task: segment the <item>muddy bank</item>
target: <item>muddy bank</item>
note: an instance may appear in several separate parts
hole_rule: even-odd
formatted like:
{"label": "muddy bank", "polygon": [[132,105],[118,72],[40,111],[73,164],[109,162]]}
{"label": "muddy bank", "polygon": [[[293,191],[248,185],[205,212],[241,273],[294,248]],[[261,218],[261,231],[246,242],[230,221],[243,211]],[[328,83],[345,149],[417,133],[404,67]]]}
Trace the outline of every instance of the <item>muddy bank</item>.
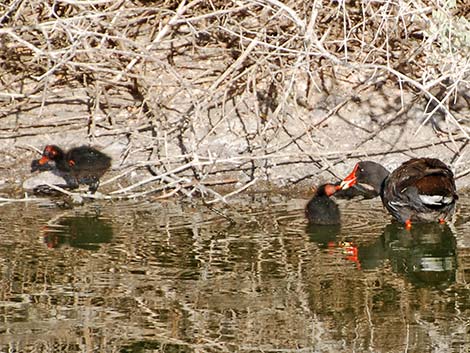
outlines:
{"label": "muddy bank", "polygon": [[[104,122],[95,127],[94,136],[89,136],[84,112],[83,126],[71,124],[54,127],[46,126],[44,132],[31,136],[22,136],[35,129],[27,125],[34,125],[33,118],[24,114],[20,115],[18,127],[9,129],[1,143],[3,154],[4,168],[1,174],[2,186],[10,190],[15,187],[18,195],[27,190],[33,177],[33,184],[42,181],[60,183],[48,174],[30,173],[31,159],[37,158],[46,144],[55,143],[67,148],[85,144],[93,145],[113,157],[112,170],[105,175],[100,191],[106,195],[124,189],[123,196],[157,189],[155,194],[170,192],[178,187],[196,196],[202,193],[211,198],[218,197],[209,190],[226,193],[245,188],[252,191],[270,188],[307,188],[311,185],[344,177],[357,160],[371,159],[381,163],[391,170],[409,158],[426,156],[439,158],[452,166],[455,172],[459,189],[468,187],[470,180],[468,176],[469,161],[465,151],[467,139],[458,135],[454,137],[436,132],[430,125],[420,126],[418,122],[419,110],[414,111],[414,118],[403,117],[383,128],[364,108],[374,92],[361,103],[348,103],[327,121],[315,127],[315,122],[325,118],[318,112],[317,116],[311,112],[305,117],[286,117],[281,129],[262,145],[257,141],[249,142],[235,136],[242,133],[242,127],[228,129],[229,121],[224,125],[227,130],[209,134],[210,127],[195,123],[190,131],[179,131],[174,138],[166,138],[162,141],[152,136],[153,129],[109,136],[109,131],[128,124],[130,117],[115,118],[112,126]],[[251,126],[255,132],[260,118],[252,114],[244,119],[244,130]],[[56,121],[66,113],[55,104],[47,107]],[[382,119],[393,120],[398,111],[391,109],[380,114]],[[385,102],[385,98],[376,94],[377,98]],[[311,125],[307,132],[306,123]]]}
{"label": "muddy bank", "polygon": [[[230,3],[208,6],[204,1],[165,7],[152,2],[107,4],[98,7],[80,3],[48,8],[47,4],[33,2],[30,9],[12,4],[3,20],[1,80],[0,146],[3,155],[0,175],[3,187],[18,196],[24,193],[23,183],[30,177],[29,165],[47,143],[55,143],[67,148],[84,144],[94,145],[113,157],[113,166],[100,189],[103,194],[130,197],[144,193],[159,195],[202,195],[221,201],[224,193],[263,189],[267,186],[283,188],[307,186],[343,177],[357,160],[372,159],[392,169],[411,157],[438,157],[453,167],[460,189],[469,186],[468,129],[468,98],[465,80],[456,82],[448,68],[443,47],[421,36],[408,36],[427,24],[406,16],[396,22],[390,13],[389,28],[374,20],[382,9],[350,4],[343,9],[351,16],[345,26],[370,45],[361,47],[351,38],[344,38],[341,21],[332,21],[331,16],[339,11],[334,3],[322,8],[293,3],[280,4]],[[454,56],[456,72],[464,78],[469,69]],[[379,41],[386,39],[396,44],[384,51]],[[371,16],[369,22],[352,15],[363,12]],[[453,11],[451,16],[460,17],[462,13]],[[337,44],[341,38],[348,48]],[[35,3],[40,11],[32,11]]]}

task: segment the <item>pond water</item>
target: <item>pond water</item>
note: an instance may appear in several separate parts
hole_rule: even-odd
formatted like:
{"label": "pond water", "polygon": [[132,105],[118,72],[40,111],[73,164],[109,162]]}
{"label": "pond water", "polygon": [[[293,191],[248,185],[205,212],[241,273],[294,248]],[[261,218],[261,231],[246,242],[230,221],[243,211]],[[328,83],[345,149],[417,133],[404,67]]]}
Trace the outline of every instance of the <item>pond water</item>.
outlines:
{"label": "pond water", "polygon": [[5,204],[1,206],[0,289],[0,352],[376,352],[470,352],[470,263],[470,223],[465,217],[470,212],[470,197],[463,196],[459,201],[459,212],[455,226],[437,225],[415,226],[411,232],[391,223],[379,200],[339,202],[343,218],[342,227],[307,227],[303,214],[304,199],[290,199],[265,195],[243,197],[229,206],[216,205],[211,209],[200,203],[171,202],[102,204],[94,203],[72,209],[62,209],[46,204]]}

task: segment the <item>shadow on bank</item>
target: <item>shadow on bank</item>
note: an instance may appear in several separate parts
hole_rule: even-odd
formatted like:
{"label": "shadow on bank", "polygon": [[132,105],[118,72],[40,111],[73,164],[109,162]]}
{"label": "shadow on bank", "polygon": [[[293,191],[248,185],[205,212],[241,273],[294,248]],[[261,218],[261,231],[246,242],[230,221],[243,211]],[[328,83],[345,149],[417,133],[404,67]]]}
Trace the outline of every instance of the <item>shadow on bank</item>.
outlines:
{"label": "shadow on bank", "polygon": [[361,246],[338,238],[341,230],[339,226],[309,226],[307,230],[310,240],[316,242],[320,248],[340,248],[344,257],[349,260],[356,262],[361,270],[368,270],[382,267],[387,259],[394,272],[403,274],[414,284],[418,286],[447,286],[454,282],[457,267],[456,244],[456,239],[448,225],[435,223],[425,224],[414,224],[411,230],[407,230],[397,223],[393,223],[386,226],[382,234],[374,243]]}

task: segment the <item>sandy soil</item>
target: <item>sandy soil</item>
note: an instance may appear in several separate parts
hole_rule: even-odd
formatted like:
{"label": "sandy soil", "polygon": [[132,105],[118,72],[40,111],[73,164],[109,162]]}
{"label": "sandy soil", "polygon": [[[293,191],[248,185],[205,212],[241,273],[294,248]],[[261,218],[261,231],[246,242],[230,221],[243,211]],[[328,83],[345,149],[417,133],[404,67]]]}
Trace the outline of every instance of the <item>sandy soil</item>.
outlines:
{"label": "sandy soil", "polygon": [[[421,125],[423,119],[422,106],[415,103],[401,115],[400,92],[389,87],[384,92],[370,89],[351,99],[346,94],[333,96],[319,94],[311,97],[317,102],[314,109],[309,111],[293,104],[292,115],[286,114],[281,125],[275,129],[268,127],[275,118],[260,119],[256,114],[247,111],[240,117],[223,115],[221,111],[213,110],[214,120],[225,120],[216,126],[203,125],[197,120],[189,123],[192,129],[179,130],[177,123],[164,130],[161,126],[152,127],[133,118],[133,101],[116,106],[111,124],[109,119],[96,118],[92,133],[86,125],[90,118],[85,103],[63,104],[74,96],[79,96],[79,92],[66,92],[60,103],[53,103],[24,112],[16,112],[5,117],[0,145],[4,154],[1,177],[3,187],[22,192],[24,181],[30,178],[30,164],[46,144],[54,143],[67,148],[84,144],[94,145],[113,157],[113,167],[103,180],[125,173],[123,177],[102,188],[106,193],[138,182],[153,176],[146,165],[153,166],[155,174],[169,172],[171,179],[146,184],[141,188],[147,190],[162,182],[190,183],[197,179],[207,182],[229,183],[236,189],[256,179],[251,188],[256,190],[271,185],[278,187],[305,186],[344,177],[357,160],[371,159],[380,162],[390,169],[397,167],[401,162],[410,158],[426,156],[439,158],[452,166],[456,174],[459,188],[468,187],[470,180],[467,174],[470,162],[465,152],[467,141],[455,128],[454,134],[441,133],[434,128],[453,128],[443,121]],[[236,137],[251,130],[254,136],[262,127],[267,129],[250,141],[245,137]],[[155,131],[162,137],[172,129],[176,131],[173,138],[154,137]],[[345,101],[347,102],[331,116],[326,114]]]}
{"label": "sandy soil", "polygon": [[[130,2],[107,4],[97,7],[84,3],[64,4],[52,9],[47,3],[33,1],[28,8],[16,2],[7,7],[7,16],[0,18],[6,29],[1,33],[0,98],[0,146],[3,155],[0,182],[6,192],[20,196],[36,182],[30,180],[30,163],[49,142],[68,148],[84,144],[95,146],[113,157],[113,166],[100,189],[105,194],[136,196],[139,192],[170,193],[187,196],[202,195],[222,200],[216,185],[226,186],[224,192],[297,187],[306,191],[310,185],[343,178],[358,160],[373,159],[392,169],[411,157],[437,157],[450,165],[455,172],[459,188],[469,187],[470,160],[467,153],[469,134],[467,119],[469,99],[464,79],[457,88],[451,78],[440,79],[439,73],[450,64],[437,55],[442,48],[420,36],[408,36],[422,23],[406,15],[396,21],[390,16],[388,28],[375,19],[381,8],[356,8],[354,4],[348,4],[349,21],[346,25],[371,46],[358,47],[352,39],[347,50],[337,44],[344,27],[330,18],[337,10],[333,2],[318,11],[316,18],[311,17],[310,7],[295,2],[283,4],[228,3],[209,6],[203,1],[181,2],[177,8]],[[384,37],[397,45],[386,52],[376,46]],[[421,85],[433,71],[436,84]],[[371,11],[368,21],[356,14]],[[459,70],[459,58],[454,56],[455,69]],[[392,70],[386,61],[396,60]],[[459,72],[465,77],[465,66]]]}

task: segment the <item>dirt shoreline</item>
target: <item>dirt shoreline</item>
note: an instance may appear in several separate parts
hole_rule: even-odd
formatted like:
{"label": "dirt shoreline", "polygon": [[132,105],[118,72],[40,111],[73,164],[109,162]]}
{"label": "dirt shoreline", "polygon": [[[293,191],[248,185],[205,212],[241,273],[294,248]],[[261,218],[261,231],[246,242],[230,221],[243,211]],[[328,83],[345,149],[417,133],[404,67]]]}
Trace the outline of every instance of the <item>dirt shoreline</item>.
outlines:
{"label": "dirt shoreline", "polygon": [[[225,201],[221,188],[228,194],[271,188],[292,188],[307,189],[312,185],[343,178],[358,160],[370,159],[381,163],[391,170],[406,160],[415,157],[436,157],[450,165],[462,190],[470,185],[470,160],[468,155],[470,99],[467,80],[470,66],[457,55],[460,42],[441,44],[448,36],[429,34],[428,22],[440,20],[429,11],[421,14],[427,21],[417,21],[413,11],[397,12],[411,14],[383,18],[381,6],[375,7],[360,3],[347,5],[341,10],[334,1],[318,9],[302,2],[264,3],[255,2],[206,4],[200,1],[158,6],[152,2],[137,5],[132,2],[111,3],[96,7],[87,3],[65,4],[49,10],[46,4],[36,0],[28,7],[11,4],[2,20],[5,30],[1,32],[0,61],[0,147],[3,153],[0,184],[18,197],[25,193],[24,182],[30,178],[30,163],[46,145],[52,143],[68,148],[87,144],[101,149],[113,158],[113,166],[100,189],[104,194],[131,197],[145,193],[160,195],[203,195]],[[461,12],[449,9],[449,16],[465,16]],[[349,28],[350,37],[344,37],[344,28]],[[332,20],[342,10],[348,13]],[[450,64],[447,49],[454,54]]]}
{"label": "dirt shoreline", "polygon": [[[377,138],[367,142],[363,149],[353,148],[352,154],[348,157],[349,148],[352,144],[341,142],[347,136],[346,140],[351,140],[354,134],[342,120],[335,118],[326,126],[316,129],[315,133],[330,141],[328,145],[323,144],[323,151],[304,150],[300,154],[296,148],[286,148],[281,156],[258,158],[251,156],[231,157],[227,154],[218,158],[229,162],[220,162],[206,146],[204,153],[196,150],[192,158],[187,158],[187,169],[166,179],[155,177],[182,167],[181,163],[166,169],[158,159],[149,159],[150,152],[136,152],[126,156],[126,139],[110,139],[105,136],[96,138],[93,144],[86,136],[86,128],[72,131],[58,127],[51,130],[47,136],[27,137],[18,137],[14,139],[4,139],[0,146],[5,154],[4,160],[5,164],[0,174],[0,183],[5,190],[14,190],[17,197],[23,193],[32,191],[30,186],[45,182],[61,184],[61,179],[53,179],[50,174],[29,172],[31,161],[40,155],[33,148],[40,150],[48,143],[54,143],[69,147],[85,144],[96,146],[113,157],[113,169],[105,175],[100,191],[106,195],[118,190],[140,183],[151,178],[155,180],[123,194],[123,196],[138,192],[145,192],[160,186],[162,190],[152,194],[157,195],[174,191],[173,182],[192,196],[204,194],[210,198],[214,196],[208,190],[214,191],[221,195],[236,192],[283,191],[308,195],[310,187],[328,181],[335,181],[347,174],[358,160],[372,159],[383,164],[391,171],[408,158],[424,156],[439,158],[452,166],[457,177],[456,181],[459,189],[464,190],[469,187],[470,178],[466,173],[469,162],[464,155],[456,160],[456,153],[449,145],[467,143],[456,138],[456,142],[447,142],[430,128],[423,127],[418,138],[412,133],[419,127],[406,122],[406,128],[400,127],[381,132]],[[393,151],[383,153],[385,141],[396,141],[393,145]],[[215,161],[207,171],[206,166],[198,167],[198,163],[205,164],[211,158]],[[219,145],[220,136],[216,136],[208,144]],[[124,175],[113,182],[106,184],[106,181],[119,175]],[[185,196],[181,190],[176,195]],[[198,180],[198,171],[203,176]],[[232,163],[237,157],[241,161]],[[148,168],[156,166],[153,172]],[[210,157],[202,158],[204,154]]]}

